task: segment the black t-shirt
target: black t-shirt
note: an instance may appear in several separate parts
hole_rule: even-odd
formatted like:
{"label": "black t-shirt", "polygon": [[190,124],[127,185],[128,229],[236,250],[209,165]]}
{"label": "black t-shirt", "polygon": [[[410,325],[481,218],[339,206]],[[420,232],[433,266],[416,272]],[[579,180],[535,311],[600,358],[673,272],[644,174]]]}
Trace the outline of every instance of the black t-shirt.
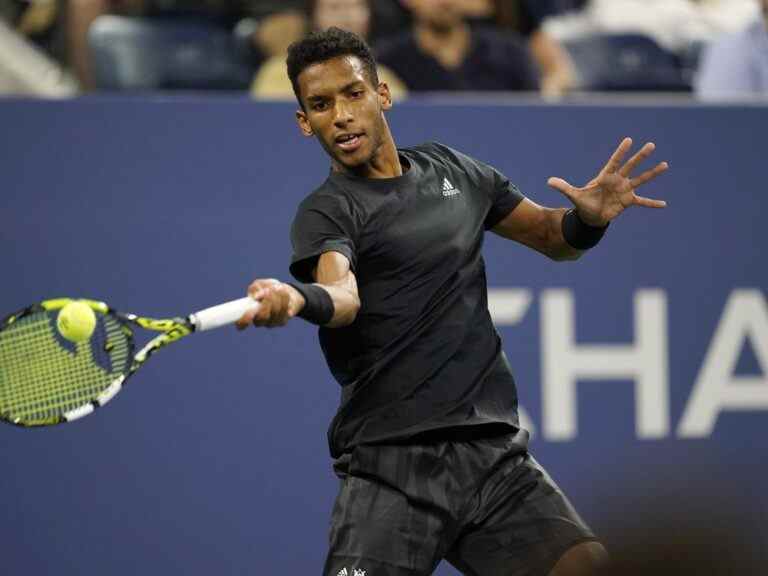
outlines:
{"label": "black t-shirt", "polygon": [[361,307],[353,324],[345,327],[319,329],[320,343],[331,371],[342,387],[341,405],[329,429],[329,444],[334,458],[360,444],[407,438],[429,430],[495,422],[518,427],[516,388],[487,307],[486,277],[481,250],[485,231],[497,223],[516,207],[523,197],[519,190],[494,168],[437,143],[430,143],[399,151],[402,164],[410,167],[402,176],[389,179],[362,179],[335,172],[300,204],[291,232],[294,251],[290,271],[301,282],[312,282],[312,271],[321,253],[333,251],[346,255],[356,276]]}
{"label": "black t-shirt", "polygon": [[515,34],[479,27],[473,29],[469,51],[461,65],[454,69],[447,69],[431,55],[422,51],[411,31],[389,39],[383,40],[377,44],[377,60],[391,69],[406,85],[411,91],[535,91],[539,88],[538,71],[527,48]]}

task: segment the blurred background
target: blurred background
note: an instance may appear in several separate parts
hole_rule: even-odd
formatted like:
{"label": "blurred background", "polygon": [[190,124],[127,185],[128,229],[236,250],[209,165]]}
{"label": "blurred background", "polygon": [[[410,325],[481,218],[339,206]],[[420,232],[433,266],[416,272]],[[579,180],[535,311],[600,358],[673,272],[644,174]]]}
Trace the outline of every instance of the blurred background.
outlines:
{"label": "blurred background", "polygon": [[0,9],[0,93],[46,97],[64,97],[93,93],[211,91],[246,92],[258,99],[292,98],[283,63],[287,46],[310,31],[336,25],[367,37],[385,68],[385,78],[400,97],[428,92],[525,91],[550,100],[585,92],[624,91],[692,93],[701,98],[759,96],[767,93],[765,1],[761,0],[209,0],[1,0]]}
{"label": "blurred background", "polygon": [[[491,309],[518,382],[525,425],[533,432],[532,449],[614,554],[617,574],[768,575],[768,456],[763,445],[768,422],[768,321],[765,216],[768,211],[765,176],[768,124],[768,0],[80,0],[0,0],[0,315],[50,296],[81,296],[105,300],[119,310],[160,317],[181,314],[241,295],[254,277],[286,278],[291,249],[287,233],[297,205],[327,174],[328,162],[317,144],[300,136],[293,117],[296,106],[283,63],[288,45],[311,30],[337,25],[366,37],[398,102],[388,117],[399,146],[437,139],[496,166],[536,202],[556,206],[567,202],[544,184],[550,175],[581,184],[591,178],[624,136],[657,143],[656,160],[668,160],[672,169],[644,193],[670,202],[666,211],[631,210],[611,227],[603,244],[577,263],[557,264],[489,235],[486,244]],[[3,573],[32,575],[241,574],[318,574],[323,563],[330,510],[337,490],[324,434],[338,404],[338,386],[328,373],[311,326],[297,322],[281,330],[206,333],[160,353],[109,406],[78,423],[49,430],[0,429],[0,554]],[[455,575],[455,569],[441,564],[436,574]]]}

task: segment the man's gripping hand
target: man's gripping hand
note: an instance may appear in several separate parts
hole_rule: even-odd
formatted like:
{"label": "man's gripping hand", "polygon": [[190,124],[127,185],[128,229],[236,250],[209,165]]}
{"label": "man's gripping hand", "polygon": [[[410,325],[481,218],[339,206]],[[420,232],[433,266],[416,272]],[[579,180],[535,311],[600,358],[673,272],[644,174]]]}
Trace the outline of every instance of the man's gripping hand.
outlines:
{"label": "man's gripping hand", "polygon": [[256,326],[269,328],[283,326],[301,310],[305,303],[304,297],[293,287],[274,279],[257,279],[248,286],[248,295],[260,304],[258,310],[246,312],[235,324],[240,331],[252,324]]}
{"label": "man's gripping hand", "polygon": [[[323,321],[323,326],[331,328],[350,325],[354,321],[361,306],[355,276],[351,269],[351,264],[346,256],[336,251],[327,251],[320,256],[312,272],[313,288],[318,287],[328,293],[333,307],[333,315],[327,323]],[[236,324],[241,331],[251,324],[261,327],[276,327],[285,325],[290,319],[302,312],[305,306],[317,306],[310,293],[308,304],[304,295],[292,286],[274,279],[257,279],[248,286],[248,295],[261,304],[258,310],[249,312],[242,316]],[[301,317],[312,323],[317,323],[309,316],[303,313]]]}

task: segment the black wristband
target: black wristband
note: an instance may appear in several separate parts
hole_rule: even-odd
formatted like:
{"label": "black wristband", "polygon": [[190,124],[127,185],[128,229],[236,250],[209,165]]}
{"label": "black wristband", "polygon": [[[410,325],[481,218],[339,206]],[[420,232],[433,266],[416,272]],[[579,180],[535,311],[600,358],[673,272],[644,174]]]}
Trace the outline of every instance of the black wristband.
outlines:
{"label": "black wristband", "polygon": [[321,287],[313,284],[290,283],[290,285],[303,295],[305,299],[305,304],[297,316],[306,320],[311,323],[322,326],[331,321],[334,315],[335,307],[332,299],[329,293]]}
{"label": "black wristband", "polygon": [[579,250],[586,250],[591,248],[598,244],[607,229],[608,225],[601,227],[597,227],[586,224],[580,219],[575,209],[570,209],[564,215],[562,221],[562,233],[565,240],[572,247]]}

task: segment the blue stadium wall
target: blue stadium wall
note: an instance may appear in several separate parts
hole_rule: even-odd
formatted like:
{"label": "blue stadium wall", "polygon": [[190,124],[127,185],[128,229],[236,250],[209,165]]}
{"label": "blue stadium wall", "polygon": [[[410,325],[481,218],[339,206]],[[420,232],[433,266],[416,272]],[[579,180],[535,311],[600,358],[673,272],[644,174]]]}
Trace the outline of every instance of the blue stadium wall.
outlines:
{"label": "blue stadium wall", "polygon": [[[655,532],[666,534],[695,524],[739,532],[734,553],[765,554],[767,516],[768,324],[766,246],[768,107],[571,105],[563,106],[415,102],[398,105],[388,116],[399,146],[439,140],[499,167],[532,199],[547,206],[567,203],[544,183],[553,174],[583,184],[599,169],[623,136],[657,142],[656,158],[669,161],[672,170],[642,193],[669,201],[666,211],[631,209],[611,226],[603,243],[578,263],[556,263],[518,245],[488,235],[485,248],[493,313],[518,382],[526,422],[533,432],[532,450],[610,547]],[[0,429],[0,560],[3,574],[125,575],[148,574],[319,574],[323,562],[329,514],[337,488],[324,435],[340,394],[326,369],[313,327],[298,321],[283,329],[238,333],[231,328],[193,338],[159,353],[109,406],[76,424],[44,430]],[[7,101],[0,104],[0,302],[3,314],[45,297],[68,295],[104,299],[118,309],[162,317],[183,313],[242,295],[252,278],[286,278],[290,251],[288,229],[297,203],[325,177],[329,166],[317,143],[298,134],[291,105],[231,99],[87,99],[57,103]],[[442,565],[438,574],[456,573]]]}

